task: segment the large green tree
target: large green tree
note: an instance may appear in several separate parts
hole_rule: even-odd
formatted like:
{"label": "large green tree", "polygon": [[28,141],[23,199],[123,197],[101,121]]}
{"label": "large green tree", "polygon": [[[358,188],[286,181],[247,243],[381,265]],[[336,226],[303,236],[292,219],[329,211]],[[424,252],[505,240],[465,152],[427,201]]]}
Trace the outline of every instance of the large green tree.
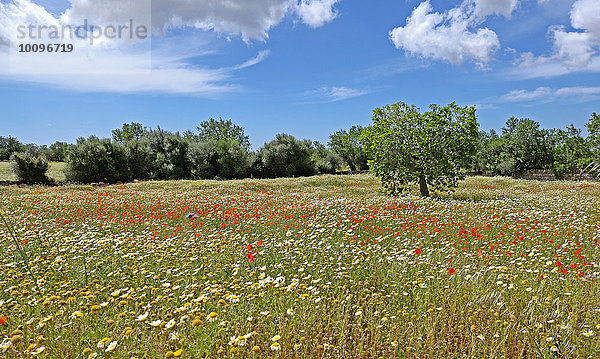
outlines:
{"label": "large green tree", "polygon": [[445,189],[456,186],[459,179],[464,178],[465,170],[471,167],[477,147],[479,133],[475,107],[460,107],[454,103],[443,107],[433,104],[429,106],[429,111],[421,113],[417,107],[401,102],[375,109],[373,113],[373,124],[365,129],[360,137],[360,141],[364,145],[370,168],[382,181],[383,186],[393,195],[400,194],[408,183],[419,183],[421,196],[429,196],[429,186],[437,190]]}

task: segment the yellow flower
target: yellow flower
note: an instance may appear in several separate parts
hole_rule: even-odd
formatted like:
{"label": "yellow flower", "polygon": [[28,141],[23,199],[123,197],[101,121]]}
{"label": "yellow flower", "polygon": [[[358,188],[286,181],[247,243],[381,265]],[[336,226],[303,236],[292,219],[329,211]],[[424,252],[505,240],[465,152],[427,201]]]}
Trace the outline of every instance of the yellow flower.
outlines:
{"label": "yellow flower", "polygon": [[178,357],[182,355],[182,349],[178,349],[177,351],[173,352],[173,356],[176,357]]}
{"label": "yellow flower", "polygon": [[72,317],[76,318],[78,317],[82,317],[84,314],[80,311],[76,311],[72,313]]}
{"label": "yellow flower", "polygon": [[110,338],[106,337],[102,339],[98,342],[97,347],[99,348],[103,348],[106,343],[110,341]]}
{"label": "yellow flower", "polygon": [[281,349],[281,345],[277,342],[273,342],[270,348],[270,349],[274,351],[277,351]]}
{"label": "yellow flower", "polygon": [[207,316],[207,320],[210,322],[212,322],[216,320],[218,316],[218,314],[214,312],[212,312]]}

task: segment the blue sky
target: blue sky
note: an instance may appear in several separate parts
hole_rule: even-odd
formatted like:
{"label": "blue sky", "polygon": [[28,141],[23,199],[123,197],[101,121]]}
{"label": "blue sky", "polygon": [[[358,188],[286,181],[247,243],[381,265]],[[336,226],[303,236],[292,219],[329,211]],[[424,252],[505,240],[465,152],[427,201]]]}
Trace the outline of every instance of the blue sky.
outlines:
{"label": "blue sky", "polygon": [[[431,103],[444,104],[477,105],[481,129],[500,129],[510,116],[527,117],[538,121],[546,128],[584,125],[592,112],[600,112],[600,11],[598,0],[513,0],[431,1],[353,0],[232,0],[239,5],[237,10],[226,6],[179,0],[152,0],[152,26],[154,34],[146,52],[130,40],[95,47],[76,43],[76,53],[26,59],[37,68],[17,70],[10,54],[16,24],[79,24],[84,17],[100,25],[120,22],[123,11],[131,18],[143,17],[145,9],[134,6],[116,11],[119,0],[91,1],[77,0],[0,1],[0,49],[5,38],[4,61],[13,65],[11,69],[0,71],[0,136],[14,136],[25,142],[48,144],[58,140],[72,142],[78,137],[93,135],[106,137],[123,123],[133,121],[178,132],[194,128],[209,117],[229,119],[245,128],[255,149],[281,132],[326,143],[331,132],[357,124],[369,125],[373,108],[400,101],[426,108]],[[152,63],[150,71],[136,72],[144,55]],[[52,72],[61,62],[74,69],[73,73]],[[91,68],[90,57],[98,59]]]}

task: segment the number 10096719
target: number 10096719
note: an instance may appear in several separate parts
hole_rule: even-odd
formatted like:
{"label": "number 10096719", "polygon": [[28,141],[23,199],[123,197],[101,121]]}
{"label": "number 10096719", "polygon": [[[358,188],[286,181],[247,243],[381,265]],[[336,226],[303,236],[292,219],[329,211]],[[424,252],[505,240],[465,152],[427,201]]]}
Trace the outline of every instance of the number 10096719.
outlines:
{"label": "number 10096719", "polygon": [[18,44],[18,52],[21,53],[68,53],[73,52],[74,48],[73,44]]}

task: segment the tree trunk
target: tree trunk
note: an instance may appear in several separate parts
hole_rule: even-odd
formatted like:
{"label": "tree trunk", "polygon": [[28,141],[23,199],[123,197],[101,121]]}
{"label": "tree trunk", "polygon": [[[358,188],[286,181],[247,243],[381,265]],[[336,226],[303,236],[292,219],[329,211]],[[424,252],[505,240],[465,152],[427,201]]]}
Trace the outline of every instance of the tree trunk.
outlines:
{"label": "tree trunk", "polygon": [[356,170],[356,168],[352,161],[348,160],[349,161],[346,161],[350,168],[351,172],[355,172]]}
{"label": "tree trunk", "polygon": [[421,173],[419,178],[420,190],[421,196],[425,197],[429,197],[430,195],[427,184],[426,178],[424,173]]}

